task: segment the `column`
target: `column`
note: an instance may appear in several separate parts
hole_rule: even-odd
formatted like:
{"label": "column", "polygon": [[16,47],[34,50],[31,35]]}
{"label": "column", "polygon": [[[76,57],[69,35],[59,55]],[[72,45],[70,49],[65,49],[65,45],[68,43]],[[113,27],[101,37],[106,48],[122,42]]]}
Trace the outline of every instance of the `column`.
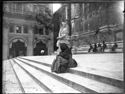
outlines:
{"label": "column", "polygon": [[9,29],[7,25],[7,23],[3,25],[3,47],[2,45],[3,49],[2,47],[3,53],[2,51],[3,55],[3,60],[8,59],[9,53],[8,46],[9,48],[8,43],[8,35]]}
{"label": "column", "polygon": [[27,48],[27,54],[28,56],[32,56],[33,54],[33,30],[31,26],[29,26],[28,31],[28,35],[29,33],[28,38],[28,42],[27,45],[28,43]]}
{"label": "column", "polygon": [[71,3],[69,3],[68,6],[68,19],[69,31],[69,35],[70,37],[72,32],[71,21]]}
{"label": "column", "polygon": [[68,14],[68,23],[69,31],[70,41],[70,45],[72,48],[72,43],[73,45],[71,38],[72,34],[72,30],[71,19],[71,3],[68,4],[68,10],[67,8]]}
{"label": "column", "polygon": [[51,31],[49,31],[49,37],[48,35],[49,38],[48,43],[47,47],[48,45],[48,55],[51,55],[54,51],[53,44],[54,46],[53,36],[53,32]]}

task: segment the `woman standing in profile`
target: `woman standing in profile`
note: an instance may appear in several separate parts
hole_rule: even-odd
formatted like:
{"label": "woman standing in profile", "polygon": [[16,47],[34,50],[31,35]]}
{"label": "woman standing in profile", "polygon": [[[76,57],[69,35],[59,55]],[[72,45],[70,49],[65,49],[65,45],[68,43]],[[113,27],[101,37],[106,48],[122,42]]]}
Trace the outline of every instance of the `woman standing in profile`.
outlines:
{"label": "woman standing in profile", "polygon": [[[67,68],[76,67],[77,65],[76,61],[73,59],[72,60],[72,55],[71,48],[70,39],[68,33],[69,35],[69,28],[67,24],[68,23],[62,22],[58,37],[56,38],[58,39],[57,43],[58,51],[58,55],[57,55],[55,60],[54,60],[51,68],[52,72],[62,73],[61,72],[63,71],[60,70],[61,66],[65,66],[65,69],[64,67],[63,72],[66,72]],[[62,63],[66,62],[65,63],[65,64]],[[61,71],[58,71],[59,70]]]}

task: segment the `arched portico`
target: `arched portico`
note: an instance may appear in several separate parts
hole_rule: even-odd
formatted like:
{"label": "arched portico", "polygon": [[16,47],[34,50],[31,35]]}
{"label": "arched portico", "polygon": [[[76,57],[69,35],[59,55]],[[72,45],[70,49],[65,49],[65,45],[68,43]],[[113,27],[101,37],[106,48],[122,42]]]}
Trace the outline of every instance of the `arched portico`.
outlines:
{"label": "arched portico", "polygon": [[24,40],[20,39],[13,39],[10,44],[9,47],[9,58],[13,58],[19,56],[26,56],[27,52],[27,46]]}

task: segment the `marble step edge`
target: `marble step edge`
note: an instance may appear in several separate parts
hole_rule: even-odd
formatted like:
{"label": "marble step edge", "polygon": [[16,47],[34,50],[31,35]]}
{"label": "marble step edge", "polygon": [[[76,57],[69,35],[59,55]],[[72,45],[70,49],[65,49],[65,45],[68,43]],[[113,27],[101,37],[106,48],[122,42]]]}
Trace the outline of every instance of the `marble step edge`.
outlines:
{"label": "marble step edge", "polygon": [[41,71],[42,72],[55,79],[67,85],[76,90],[80,91],[82,93],[99,93],[95,91],[90,89],[75,82],[71,81],[67,79],[54,74],[47,71],[43,69],[37,67],[33,65],[26,63],[26,62],[19,59],[16,59],[36,69],[37,70]]}
{"label": "marble step edge", "polygon": [[20,88],[23,94],[24,93],[25,93],[24,87],[22,85],[21,81],[20,81],[18,76],[12,64],[12,61],[9,61],[13,70],[14,74],[15,75],[18,82]]}
{"label": "marble step edge", "polygon": [[[108,77],[102,76],[103,75],[94,74],[87,72],[77,70],[72,68],[73,69],[70,68],[68,72],[74,74],[85,77],[95,80],[108,84],[121,88],[124,88],[124,81],[123,81],[116,79]],[[42,62],[37,61],[24,58],[20,57],[19,58],[33,62],[44,65],[48,67],[51,67],[51,64],[49,64]]]}
{"label": "marble step edge", "polygon": [[29,72],[19,64],[13,59],[12,60],[13,62],[17,64],[20,68],[26,72],[36,83],[37,84],[42,88],[48,93],[53,93],[52,90],[41,82],[39,81],[40,80],[35,77]]}

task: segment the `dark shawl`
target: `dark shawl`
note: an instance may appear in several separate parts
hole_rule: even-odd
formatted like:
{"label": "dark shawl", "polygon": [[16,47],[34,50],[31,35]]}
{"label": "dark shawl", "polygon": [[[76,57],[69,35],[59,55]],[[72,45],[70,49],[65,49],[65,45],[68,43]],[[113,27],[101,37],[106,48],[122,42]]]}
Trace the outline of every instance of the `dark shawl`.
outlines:
{"label": "dark shawl", "polygon": [[59,57],[60,56],[68,60],[70,58],[71,52],[70,48],[64,43],[61,43],[60,46],[61,52],[59,53]]}

